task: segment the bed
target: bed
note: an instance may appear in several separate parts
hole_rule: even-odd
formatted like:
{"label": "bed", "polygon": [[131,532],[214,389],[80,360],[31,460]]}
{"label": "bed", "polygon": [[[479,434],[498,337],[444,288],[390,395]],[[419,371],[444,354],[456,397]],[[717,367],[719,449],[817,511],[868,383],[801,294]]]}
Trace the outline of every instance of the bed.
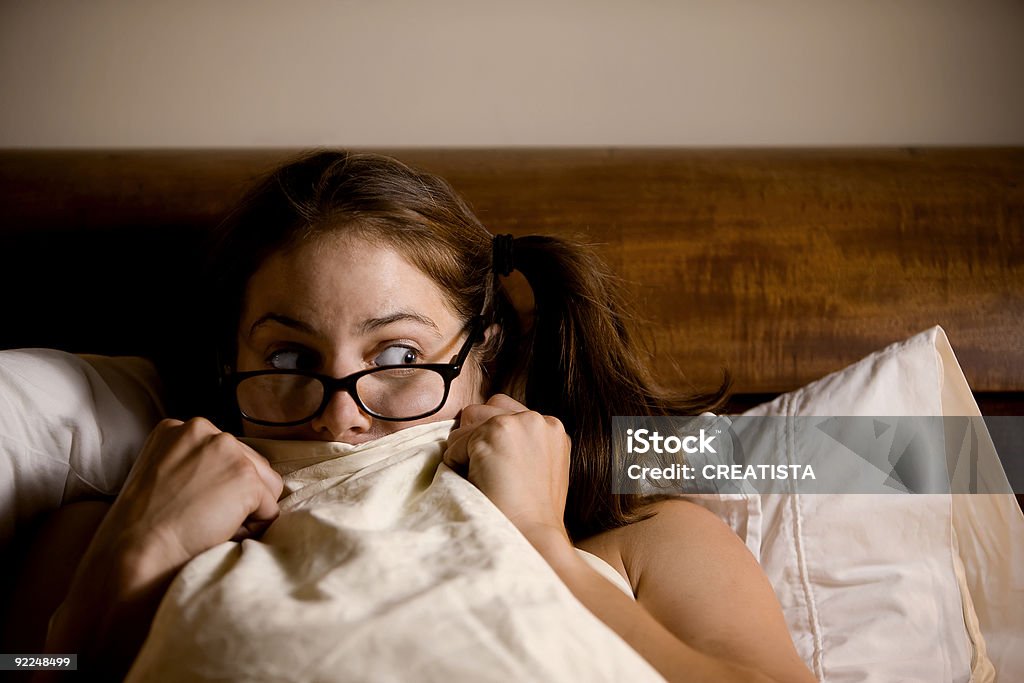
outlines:
{"label": "bed", "polygon": [[[469,202],[492,233],[570,233],[595,244],[625,280],[646,323],[635,331],[650,340],[661,381],[673,387],[707,389],[718,385],[726,368],[733,379],[730,412],[741,412],[797,390],[889,346],[941,324],[982,415],[1024,416],[1024,148],[838,149],[615,149],[377,149],[444,176]],[[295,151],[268,150],[8,151],[0,153],[0,281],[7,295],[0,349],[47,347],[79,354],[147,356],[160,372],[168,413],[184,417],[207,410],[214,360],[203,350],[190,303],[203,298],[194,279],[202,235],[220,219],[253,179]],[[820,634],[810,634],[802,651],[821,681],[884,680],[830,665]],[[977,648],[969,656],[975,680],[1003,680],[979,670]],[[1024,468],[1020,452],[1002,456],[1008,473]],[[1020,541],[1003,561],[1024,566]],[[1019,583],[1010,601],[1020,601],[1024,588]],[[996,664],[1018,666],[1006,656]]]}

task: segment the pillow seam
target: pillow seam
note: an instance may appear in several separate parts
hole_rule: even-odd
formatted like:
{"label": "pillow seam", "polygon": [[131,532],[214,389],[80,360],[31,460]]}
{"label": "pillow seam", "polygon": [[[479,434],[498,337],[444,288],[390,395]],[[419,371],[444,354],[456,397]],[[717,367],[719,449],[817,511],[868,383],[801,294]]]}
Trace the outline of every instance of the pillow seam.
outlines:
{"label": "pillow seam", "polygon": [[[789,493],[791,507],[794,517],[794,544],[797,556],[800,582],[807,607],[807,614],[813,637],[813,646],[812,661],[816,677],[823,683],[827,681],[823,659],[824,653],[821,633],[822,632],[807,567],[807,560],[803,540],[803,526],[799,492]],[[793,416],[790,412],[792,397],[787,397],[783,411],[787,416],[784,429],[785,448],[791,461],[795,445],[793,430]]]}

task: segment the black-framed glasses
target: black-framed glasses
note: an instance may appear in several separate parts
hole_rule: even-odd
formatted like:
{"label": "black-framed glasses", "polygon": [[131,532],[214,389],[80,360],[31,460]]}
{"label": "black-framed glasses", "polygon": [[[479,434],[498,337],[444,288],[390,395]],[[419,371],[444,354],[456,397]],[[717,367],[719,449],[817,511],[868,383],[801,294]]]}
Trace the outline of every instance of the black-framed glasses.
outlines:
{"label": "black-framed glasses", "polygon": [[223,379],[224,388],[234,397],[242,418],[257,425],[286,427],[299,425],[319,417],[338,391],[346,391],[361,410],[374,418],[389,421],[410,421],[427,417],[441,410],[448,398],[452,382],[461,372],[471,349],[482,337],[484,318],[478,317],[470,323],[468,336],[460,350],[450,363],[379,366],[338,378],[301,370],[263,370],[228,374]]}

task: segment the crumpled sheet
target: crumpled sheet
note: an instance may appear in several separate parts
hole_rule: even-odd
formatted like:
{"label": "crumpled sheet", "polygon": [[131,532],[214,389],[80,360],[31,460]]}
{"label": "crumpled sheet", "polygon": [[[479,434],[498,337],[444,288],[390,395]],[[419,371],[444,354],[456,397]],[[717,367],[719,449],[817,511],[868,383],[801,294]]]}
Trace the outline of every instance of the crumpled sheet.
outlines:
{"label": "crumpled sheet", "polygon": [[156,614],[150,632],[126,680],[131,681],[474,681],[664,681],[642,657],[588,610],[574,596],[532,546],[479,490],[440,461],[451,420],[413,427],[358,446],[330,442],[244,440],[267,457],[286,480],[280,516],[259,541],[225,542],[196,557],[176,577]]}

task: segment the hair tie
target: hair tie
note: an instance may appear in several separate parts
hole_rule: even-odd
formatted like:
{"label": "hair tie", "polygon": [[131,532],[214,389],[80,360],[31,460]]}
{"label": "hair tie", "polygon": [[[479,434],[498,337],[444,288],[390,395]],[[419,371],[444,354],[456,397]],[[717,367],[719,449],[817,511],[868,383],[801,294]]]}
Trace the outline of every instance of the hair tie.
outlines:
{"label": "hair tie", "polygon": [[494,272],[498,275],[503,276],[507,276],[515,269],[514,262],[514,253],[513,244],[515,238],[510,234],[503,234],[499,235],[495,235],[492,241],[492,267]]}

